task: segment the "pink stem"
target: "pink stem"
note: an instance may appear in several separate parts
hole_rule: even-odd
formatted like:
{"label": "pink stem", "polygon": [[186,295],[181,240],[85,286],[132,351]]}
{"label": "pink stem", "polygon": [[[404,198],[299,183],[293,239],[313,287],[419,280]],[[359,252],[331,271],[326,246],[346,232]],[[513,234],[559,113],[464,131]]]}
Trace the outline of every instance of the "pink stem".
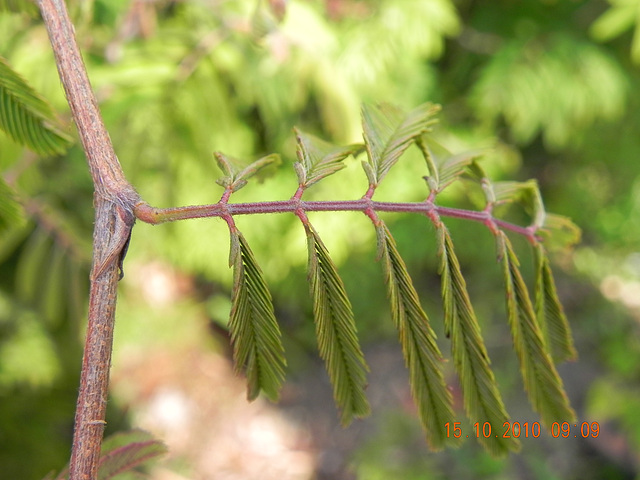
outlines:
{"label": "pink stem", "polygon": [[375,212],[417,213],[429,216],[432,212],[440,216],[469,220],[485,224],[494,224],[503,229],[525,236],[531,241],[536,242],[535,228],[525,227],[495,218],[487,211],[477,211],[438,206],[429,201],[421,202],[384,202],[374,201],[366,197],[355,200],[327,201],[302,201],[294,195],[291,200],[228,204],[225,197],[221,202],[215,204],[157,209],[144,204],[136,206],[136,214],[139,219],[148,223],[155,224],[187,219],[218,217],[223,217],[239,215],[279,213],[293,213],[302,218],[299,212],[338,211],[359,211],[366,213],[371,210]]}

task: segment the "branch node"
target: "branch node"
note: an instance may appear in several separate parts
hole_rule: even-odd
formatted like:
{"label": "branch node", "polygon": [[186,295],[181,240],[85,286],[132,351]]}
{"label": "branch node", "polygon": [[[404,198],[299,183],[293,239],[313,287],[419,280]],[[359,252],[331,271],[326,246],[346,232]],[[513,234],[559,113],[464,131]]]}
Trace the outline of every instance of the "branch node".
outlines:
{"label": "branch node", "polygon": [[164,221],[160,218],[158,209],[155,208],[143,201],[142,201],[135,204],[133,211],[136,218],[144,222],[152,225],[156,225]]}

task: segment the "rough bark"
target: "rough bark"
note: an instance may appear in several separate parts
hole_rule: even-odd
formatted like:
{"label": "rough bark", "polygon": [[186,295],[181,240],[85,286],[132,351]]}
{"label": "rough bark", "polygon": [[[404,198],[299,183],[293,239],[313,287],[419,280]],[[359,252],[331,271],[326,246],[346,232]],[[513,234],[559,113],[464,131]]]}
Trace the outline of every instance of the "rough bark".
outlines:
{"label": "rough bark", "polygon": [[89,305],[88,326],[81,375],[81,382],[77,404],[70,469],[70,480],[96,480],[105,418],[119,272],[121,257],[128,241],[135,218],[133,214],[134,205],[139,201],[139,196],[126,180],[101,117],[75,37],[73,28],[63,0],[38,0],[38,5],[48,32],[55,56],[60,76],[85,153],[94,183],[95,192],[94,196],[95,218],[93,241],[93,261]]}

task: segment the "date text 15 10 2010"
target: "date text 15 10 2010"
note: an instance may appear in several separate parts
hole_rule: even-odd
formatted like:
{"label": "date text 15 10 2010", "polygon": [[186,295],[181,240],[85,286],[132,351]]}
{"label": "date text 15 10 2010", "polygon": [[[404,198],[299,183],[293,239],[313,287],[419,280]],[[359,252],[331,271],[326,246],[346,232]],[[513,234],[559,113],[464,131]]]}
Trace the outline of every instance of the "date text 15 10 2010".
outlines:
{"label": "date text 15 10 2010", "polygon": [[[572,436],[576,438],[598,437],[600,428],[598,422],[583,422],[580,424],[573,424],[566,422],[553,422],[551,426],[551,435],[555,438],[561,437],[566,438]],[[538,438],[541,433],[541,427],[539,422],[504,422],[501,431],[502,438],[517,438],[522,437],[526,438],[531,437]],[[473,424],[473,434],[478,438],[482,437],[487,438],[491,436],[500,436],[492,431],[492,425],[488,422],[481,423],[477,422]],[[445,423],[447,437],[452,437],[459,438],[463,436],[461,422]]]}

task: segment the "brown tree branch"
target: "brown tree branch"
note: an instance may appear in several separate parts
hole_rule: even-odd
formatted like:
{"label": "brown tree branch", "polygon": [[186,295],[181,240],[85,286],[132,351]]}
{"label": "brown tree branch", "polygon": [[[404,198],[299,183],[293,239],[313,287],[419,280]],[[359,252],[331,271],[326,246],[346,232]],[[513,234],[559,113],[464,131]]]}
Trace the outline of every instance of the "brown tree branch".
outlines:
{"label": "brown tree branch", "polygon": [[136,218],[153,224],[189,218],[220,216],[233,226],[232,215],[261,213],[292,212],[303,216],[306,211],[334,211],[355,210],[362,211],[376,221],[373,211],[415,212],[427,215],[435,222],[440,215],[482,222],[493,229],[500,227],[526,236],[532,243],[539,240],[535,235],[537,227],[521,227],[494,218],[489,210],[478,212],[436,206],[431,195],[424,203],[409,203],[374,202],[372,198],[375,186],[371,184],[367,193],[361,200],[324,202],[305,202],[301,200],[302,188],[288,201],[263,202],[251,204],[228,204],[229,189],[218,204],[164,209],[156,209],[145,203],[125,178],[100,114],[63,0],[36,0],[49,34],[60,76],[85,153],[94,184],[95,219],[88,324],[77,407],[70,468],[70,480],[97,480],[102,436],[104,431],[117,293],[118,271]]}
{"label": "brown tree branch", "polygon": [[86,156],[94,183],[95,222],[93,240],[93,262],[89,304],[88,327],[82,367],[80,388],[76,411],[74,434],[70,467],[70,480],[96,480],[101,444],[104,428],[115,314],[119,260],[128,241],[135,218],[133,214],[134,205],[140,201],[140,197],[126,180],[101,117],[75,37],[73,28],[63,0],[38,0],[38,5],[50,38],[60,76]]}

